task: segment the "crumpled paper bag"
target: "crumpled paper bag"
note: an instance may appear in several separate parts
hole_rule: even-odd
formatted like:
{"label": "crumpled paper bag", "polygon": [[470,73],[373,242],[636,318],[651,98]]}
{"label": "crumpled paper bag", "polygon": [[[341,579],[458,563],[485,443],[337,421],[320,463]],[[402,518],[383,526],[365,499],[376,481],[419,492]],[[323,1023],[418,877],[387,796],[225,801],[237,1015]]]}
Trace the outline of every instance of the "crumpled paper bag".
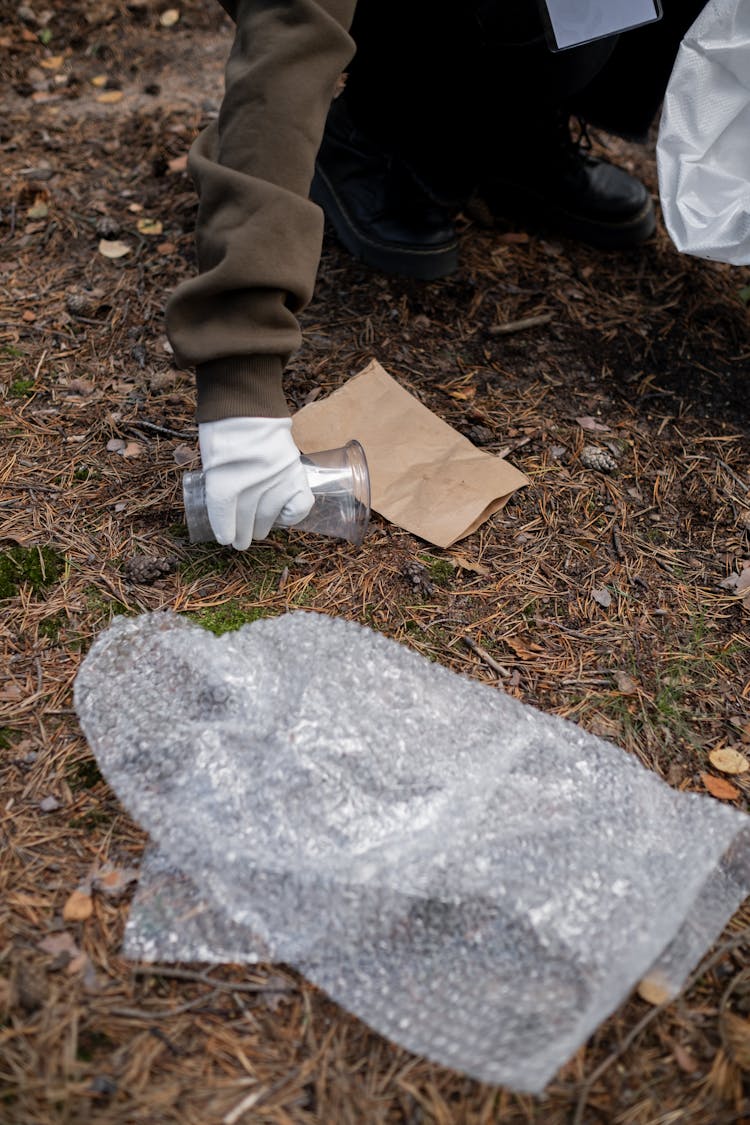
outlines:
{"label": "crumpled paper bag", "polygon": [[366,368],[325,399],[305,406],[293,418],[293,435],[302,453],[342,446],[350,439],[358,439],[366,452],[370,474],[372,508],[389,521],[441,548],[447,547],[470,534],[506,503],[512,493],[529,482],[526,476],[503,459],[480,450],[398,384],[375,359]]}

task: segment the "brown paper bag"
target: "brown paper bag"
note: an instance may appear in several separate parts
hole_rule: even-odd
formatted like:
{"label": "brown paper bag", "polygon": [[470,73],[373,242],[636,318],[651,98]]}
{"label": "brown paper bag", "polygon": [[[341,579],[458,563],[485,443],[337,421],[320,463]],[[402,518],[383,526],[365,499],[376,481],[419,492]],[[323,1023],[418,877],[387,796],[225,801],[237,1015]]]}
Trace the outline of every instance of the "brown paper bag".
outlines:
{"label": "brown paper bag", "polygon": [[375,359],[365,369],[325,399],[308,404],[293,417],[293,435],[302,453],[335,448],[356,437],[364,448],[369,465],[373,509],[389,521],[441,548],[447,547],[468,535],[505,504],[512,492],[528,483],[527,477],[504,460],[479,449],[424,406],[392,378]]}

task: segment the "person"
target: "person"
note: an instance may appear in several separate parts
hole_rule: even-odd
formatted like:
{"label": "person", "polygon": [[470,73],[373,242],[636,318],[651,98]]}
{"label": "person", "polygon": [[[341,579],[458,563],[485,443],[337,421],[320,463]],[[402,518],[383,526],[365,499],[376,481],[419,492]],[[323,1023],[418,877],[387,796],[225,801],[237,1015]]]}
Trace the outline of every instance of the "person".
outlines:
{"label": "person", "polygon": [[[313,502],[293,436],[282,384],[284,365],[302,341],[297,317],[312,295],[321,250],[325,212],[351,252],[376,267],[429,279],[455,269],[457,249],[453,215],[473,192],[499,217],[531,209],[550,226],[603,247],[633,247],[653,231],[653,208],[646,187],[622,169],[588,154],[568,133],[569,114],[624,136],[643,139],[658,108],[680,40],[705,0],[669,4],[660,22],[558,53],[549,51],[534,0],[408,0],[220,0],[237,25],[219,117],[200,134],[190,150],[189,168],[199,193],[196,239],[198,274],[179,286],[166,305],[167,332],[178,361],[196,368],[199,438],[209,519],[218,542],[243,550],[277,524],[290,526],[304,518]],[[343,95],[333,100],[344,71],[348,76]]]}

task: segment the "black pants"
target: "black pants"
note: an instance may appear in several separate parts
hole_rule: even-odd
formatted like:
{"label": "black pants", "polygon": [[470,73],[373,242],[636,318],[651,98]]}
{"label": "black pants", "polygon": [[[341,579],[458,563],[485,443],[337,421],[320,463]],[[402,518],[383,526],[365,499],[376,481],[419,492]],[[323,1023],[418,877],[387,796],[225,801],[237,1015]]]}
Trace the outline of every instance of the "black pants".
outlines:
{"label": "black pants", "polygon": [[352,29],[357,51],[349,72],[346,99],[356,123],[402,159],[435,194],[448,200],[462,197],[468,188],[520,151],[545,147],[556,111],[575,112],[598,126],[635,139],[643,139],[659,107],[681,38],[705,4],[704,0],[667,0],[665,14],[659,23],[561,52],[552,52],[547,45],[536,0],[359,0]]}

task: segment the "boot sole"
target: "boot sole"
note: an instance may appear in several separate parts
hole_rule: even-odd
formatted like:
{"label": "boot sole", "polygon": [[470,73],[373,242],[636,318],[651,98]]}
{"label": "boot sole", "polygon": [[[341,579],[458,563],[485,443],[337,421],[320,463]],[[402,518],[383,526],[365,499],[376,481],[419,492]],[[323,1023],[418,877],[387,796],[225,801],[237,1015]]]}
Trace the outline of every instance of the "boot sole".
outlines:
{"label": "boot sole", "polygon": [[310,198],[321,207],[343,245],[355,258],[378,270],[427,281],[434,280],[450,275],[458,269],[458,239],[434,248],[401,247],[371,239],[362,233],[353,222],[335,189],[318,164],[316,168],[310,191]]}

